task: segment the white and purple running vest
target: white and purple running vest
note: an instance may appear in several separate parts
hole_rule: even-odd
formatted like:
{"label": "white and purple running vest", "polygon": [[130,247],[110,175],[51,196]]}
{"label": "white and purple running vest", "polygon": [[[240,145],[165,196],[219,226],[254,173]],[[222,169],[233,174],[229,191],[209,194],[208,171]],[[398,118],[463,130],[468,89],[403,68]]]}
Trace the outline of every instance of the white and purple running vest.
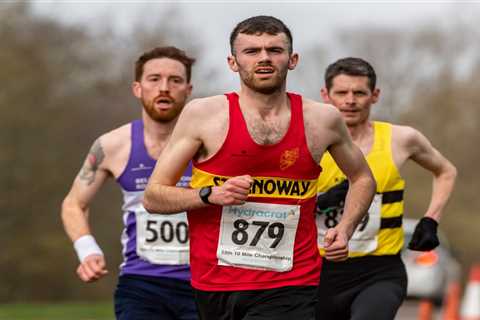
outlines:
{"label": "white and purple running vest", "polygon": [[[142,120],[136,120],[131,123],[131,150],[127,166],[122,174],[118,177],[117,181],[120,185],[123,193],[124,202],[122,207],[124,228],[121,239],[122,243],[124,260],[120,267],[120,275],[129,274],[171,278],[190,281],[190,270],[188,262],[188,229],[185,213],[170,215],[148,214],[143,207],[142,202],[144,190],[155,166],[156,161],[149,156],[144,143],[144,128]],[[190,164],[176,186],[189,187],[192,171]]]}

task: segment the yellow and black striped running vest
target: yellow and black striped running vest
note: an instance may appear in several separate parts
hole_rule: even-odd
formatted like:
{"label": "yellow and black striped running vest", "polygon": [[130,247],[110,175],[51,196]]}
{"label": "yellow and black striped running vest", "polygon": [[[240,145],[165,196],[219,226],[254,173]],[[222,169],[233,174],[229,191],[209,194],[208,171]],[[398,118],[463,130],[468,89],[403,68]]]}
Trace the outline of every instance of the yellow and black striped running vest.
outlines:
{"label": "yellow and black striped running vest", "polygon": [[[399,253],[403,245],[403,230],[402,226],[403,206],[403,193],[405,184],[393,160],[391,144],[392,138],[392,125],[384,122],[373,122],[374,128],[374,141],[371,150],[366,157],[367,162],[373,174],[377,184],[376,194],[367,214],[361,221],[349,243],[349,257],[357,257],[369,255],[393,255]],[[321,161],[322,172],[318,181],[317,221],[318,233],[318,241],[320,252],[323,256],[323,238],[327,228],[334,227],[340,219],[343,212],[343,207],[348,186],[348,181],[343,173],[337,166],[329,153],[325,153]]]}

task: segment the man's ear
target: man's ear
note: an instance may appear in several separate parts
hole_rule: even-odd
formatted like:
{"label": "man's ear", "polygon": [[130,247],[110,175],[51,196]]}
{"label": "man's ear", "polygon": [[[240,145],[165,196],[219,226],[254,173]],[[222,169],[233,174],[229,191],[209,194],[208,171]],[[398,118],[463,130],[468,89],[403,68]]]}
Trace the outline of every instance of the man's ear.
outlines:
{"label": "man's ear", "polygon": [[227,61],[229,66],[232,71],[237,72],[238,72],[238,65],[236,59],[234,55],[230,55],[227,57]]}
{"label": "man's ear", "polygon": [[187,94],[188,98],[191,94],[193,89],[193,85],[189,83],[188,85]]}
{"label": "man's ear", "polygon": [[329,98],[328,90],[324,87],[325,88],[321,88],[320,93],[322,99],[324,103],[331,103],[330,96]]}
{"label": "man's ear", "polygon": [[296,53],[294,53],[290,55],[288,67],[289,70],[293,70],[295,69],[297,64],[298,64],[299,59],[299,55]]}
{"label": "man's ear", "polygon": [[375,88],[372,93],[372,104],[374,104],[379,101],[380,95],[380,90],[379,88]]}
{"label": "man's ear", "polygon": [[134,81],[132,84],[132,91],[135,97],[139,98],[140,99],[142,95],[142,89],[140,83],[138,81]]}

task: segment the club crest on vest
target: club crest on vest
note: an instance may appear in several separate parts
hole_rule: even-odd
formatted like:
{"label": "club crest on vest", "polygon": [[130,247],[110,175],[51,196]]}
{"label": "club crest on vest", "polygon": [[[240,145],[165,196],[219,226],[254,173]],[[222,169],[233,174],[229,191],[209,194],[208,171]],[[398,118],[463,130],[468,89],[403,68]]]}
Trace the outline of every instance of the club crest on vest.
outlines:
{"label": "club crest on vest", "polygon": [[285,170],[290,167],[296,162],[299,157],[299,149],[297,146],[296,148],[290,149],[285,150],[282,154],[280,158],[280,168],[281,170]]}

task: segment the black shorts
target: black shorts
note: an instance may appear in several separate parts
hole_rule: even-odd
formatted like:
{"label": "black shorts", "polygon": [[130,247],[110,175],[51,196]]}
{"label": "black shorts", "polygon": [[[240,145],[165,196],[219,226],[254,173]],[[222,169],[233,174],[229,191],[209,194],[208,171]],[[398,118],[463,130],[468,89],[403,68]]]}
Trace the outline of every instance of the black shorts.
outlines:
{"label": "black shorts", "polygon": [[406,296],[407,282],[406,270],[400,255],[392,255],[388,256],[371,256],[352,258],[342,262],[331,262],[324,259],[318,291],[318,302],[316,310],[316,320],[368,320],[372,319],[379,320],[393,320],[398,309]]}
{"label": "black shorts", "polygon": [[116,320],[197,320],[198,316],[194,299],[194,293],[189,281],[159,277],[144,276],[136,275],[121,275],[115,293],[114,297]]}
{"label": "black shorts", "polygon": [[280,288],[261,290],[231,291],[219,291],[211,292],[195,290],[195,294],[197,305],[201,320],[314,320],[314,314],[316,302],[317,286],[290,286]]}

